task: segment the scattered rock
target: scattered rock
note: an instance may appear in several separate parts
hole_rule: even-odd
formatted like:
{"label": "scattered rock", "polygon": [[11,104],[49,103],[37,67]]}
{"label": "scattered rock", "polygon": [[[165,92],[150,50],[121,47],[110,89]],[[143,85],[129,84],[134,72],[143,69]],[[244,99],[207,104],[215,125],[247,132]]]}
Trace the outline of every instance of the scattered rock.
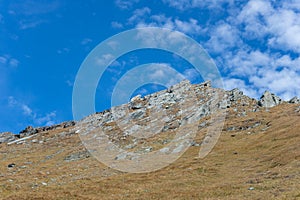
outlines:
{"label": "scattered rock", "polygon": [[40,183],[45,186],[49,185],[48,184],[44,182]]}
{"label": "scattered rock", "polygon": [[88,158],[91,156],[89,152],[87,150],[85,151],[77,152],[70,155],[65,158],[64,160],[67,161],[67,162],[80,160]]}
{"label": "scattered rock", "polygon": [[37,143],[40,142],[36,139],[34,139],[30,142],[35,143]]}
{"label": "scattered rock", "polygon": [[16,164],[14,163],[10,163],[12,164],[8,164],[7,168],[8,166],[8,168],[12,168],[16,166]]}
{"label": "scattered rock", "polygon": [[253,187],[249,187],[248,190],[251,190],[249,191],[254,190],[256,189]]}

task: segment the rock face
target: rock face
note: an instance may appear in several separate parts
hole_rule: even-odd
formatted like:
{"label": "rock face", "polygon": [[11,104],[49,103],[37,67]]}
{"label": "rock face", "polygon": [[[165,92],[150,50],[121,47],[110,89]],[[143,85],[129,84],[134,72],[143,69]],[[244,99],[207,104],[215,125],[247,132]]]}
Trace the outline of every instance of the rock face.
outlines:
{"label": "rock face", "polygon": [[273,107],[282,103],[282,100],[277,96],[272,93],[268,92],[270,91],[265,91],[265,92],[261,97],[258,103],[260,106],[268,108]]}
{"label": "rock face", "polygon": [[5,133],[0,133],[0,144],[3,143],[7,143],[15,140],[16,138],[16,137],[13,133],[9,132],[3,132]]}

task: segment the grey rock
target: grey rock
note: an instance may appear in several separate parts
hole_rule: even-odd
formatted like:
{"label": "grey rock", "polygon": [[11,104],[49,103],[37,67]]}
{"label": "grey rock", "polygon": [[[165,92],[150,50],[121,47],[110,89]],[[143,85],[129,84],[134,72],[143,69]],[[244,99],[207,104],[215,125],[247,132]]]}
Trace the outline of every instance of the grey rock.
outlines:
{"label": "grey rock", "polygon": [[8,164],[7,168],[8,166],[8,168],[12,168],[16,166],[16,164],[14,163],[10,163],[12,164]]}
{"label": "grey rock", "polygon": [[237,88],[234,89],[230,91],[229,92],[229,97],[230,101],[235,101],[243,96],[243,92],[241,91]]}
{"label": "grey rock", "polygon": [[138,95],[134,97],[130,100],[130,108],[133,109],[139,109],[143,107],[143,104],[144,98],[141,97],[141,95]]}
{"label": "grey rock", "polygon": [[75,161],[85,159],[90,157],[90,154],[87,150],[85,151],[78,152],[68,155],[64,160],[68,162],[73,161]]}
{"label": "grey rock", "polygon": [[145,109],[141,110],[143,109],[139,110],[138,110],[130,114],[130,118],[136,120],[136,119],[140,119],[144,117],[146,112],[146,110]]}
{"label": "grey rock", "polygon": [[300,104],[300,99],[297,97],[293,97],[289,102],[289,103],[296,104]]}
{"label": "grey rock", "polygon": [[0,144],[2,143],[6,143],[14,141],[16,139],[17,139],[18,136],[13,134],[14,133],[8,132],[3,132],[5,133],[0,133]]}
{"label": "grey rock", "polygon": [[20,132],[20,136],[23,137],[29,136],[34,134],[38,133],[38,130],[37,129],[32,127],[33,126],[27,126],[25,129]]}
{"label": "grey rock", "polygon": [[259,106],[268,108],[273,107],[282,103],[282,100],[277,96],[272,93],[268,92],[270,91],[265,91],[265,92],[261,97],[258,103]]}

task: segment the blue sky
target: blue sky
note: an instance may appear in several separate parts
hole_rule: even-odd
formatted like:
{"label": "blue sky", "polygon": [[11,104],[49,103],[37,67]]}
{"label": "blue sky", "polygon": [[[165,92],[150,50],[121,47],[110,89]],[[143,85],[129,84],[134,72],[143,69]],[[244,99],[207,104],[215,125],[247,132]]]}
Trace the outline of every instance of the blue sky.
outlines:
{"label": "blue sky", "polygon": [[[258,98],[265,90],[269,90],[287,100],[295,96],[300,96],[300,1],[296,0],[275,1],[252,0],[248,1],[220,0],[157,0],[153,1],[139,0],[116,0],[112,1],[84,0],[75,1],[63,0],[0,0],[0,132],[9,131],[17,133],[27,125],[40,126],[49,125],[72,119],[72,96],[73,84],[78,70],[89,52],[101,42],[118,33],[132,28],[152,26],[168,28],[182,32],[199,42],[214,60],[223,77],[225,89],[240,88],[250,97]],[[174,67],[194,83],[202,81],[200,77],[186,61],[167,52],[155,50],[146,50],[129,53],[119,58],[114,65],[109,67],[100,81],[96,96],[96,109],[99,111],[110,107],[110,99],[114,86],[126,71],[142,64],[155,62]],[[164,88],[157,85],[148,85],[135,92],[144,94]],[[157,74],[161,76],[168,72],[160,70]]]}

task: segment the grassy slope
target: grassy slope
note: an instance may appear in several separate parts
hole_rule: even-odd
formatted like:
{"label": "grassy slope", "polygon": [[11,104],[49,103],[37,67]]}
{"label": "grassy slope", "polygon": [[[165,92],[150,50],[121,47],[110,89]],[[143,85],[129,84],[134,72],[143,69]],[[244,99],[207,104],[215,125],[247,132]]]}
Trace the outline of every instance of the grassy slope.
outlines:
{"label": "grassy slope", "polygon": [[[145,174],[129,174],[118,172],[103,165],[92,157],[69,162],[63,161],[67,156],[75,152],[81,152],[85,150],[80,141],[78,135],[60,137],[60,133],[68,130],[56,130],[49,133],[40,134],[38,139],[47,141],[42,144],[32,143],[28,145],[0,145],[0,199],[300,199],[300,121],[300,113],[294,110],[299,106],[293,105],[281,105],[266,112],[249,113],[246,117],[237,117],[229,116],[226,122],[223,133],[213,151],[204,159],[196,158],[200,147],[191,147],[179,160],[167,167],[158,171]],[[244,127],[254,121],[260,121],[261,125],[248,130],[225,131],[228,126]],[[199,142],[206,129],[202,129],[197,139]],[[6,168],[9,163],[15,163],[16,167],[10,169]],[[254,190],[248,189],[254,186]]]}

